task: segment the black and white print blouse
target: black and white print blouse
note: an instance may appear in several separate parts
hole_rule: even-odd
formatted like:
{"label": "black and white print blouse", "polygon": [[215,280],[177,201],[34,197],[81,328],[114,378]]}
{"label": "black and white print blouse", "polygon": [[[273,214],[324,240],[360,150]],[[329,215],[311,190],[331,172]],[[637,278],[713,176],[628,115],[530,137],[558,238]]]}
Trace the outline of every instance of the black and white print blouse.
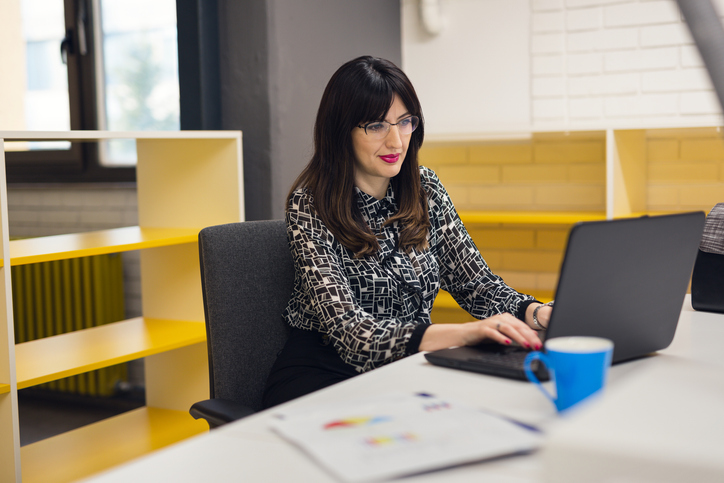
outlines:
{"label": "black and white print blouse", "polygon": [[447,192],[432,170],[421,166],[420,171],[422,185],[428,196],[430,227],[428,236],[429,250],[406,253],[397,248],[398,223],[383,226],[384,221],[398,211],[391,184],[385,197],[379,200],[356,189],[357,205],[364,219],[379,239],[379,254],[355,259],[353,252],[339,243],[315,213],[311,196],[304,188],[295,191],[289,201],[286,214],[288,238],[295,263],[295,282],[293,294],[283,316],[292,327],[317,331],[327,336],[344,362],[351,365],[359,372],[364,372],[416,352],[425,329],[430,325],[430,311],[439,288],[449,291],[459,305],[477,319],[483,319],[499,313],[509,312],[523,319],[526,308],[534,299],[512,289],[490,270],[462,223]]}

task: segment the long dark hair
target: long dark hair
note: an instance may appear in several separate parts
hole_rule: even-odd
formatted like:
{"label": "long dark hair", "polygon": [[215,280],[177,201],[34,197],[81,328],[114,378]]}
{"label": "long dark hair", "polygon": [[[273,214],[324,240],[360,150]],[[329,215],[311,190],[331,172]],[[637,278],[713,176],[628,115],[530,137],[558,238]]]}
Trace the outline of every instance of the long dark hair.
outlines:
{"label": "long dark hair", "polygon": [[314,130],[314,155],[293,184],[288,199],[297,188],[306,188],[311,195],[316,213],[340,243],[360,257],[374,254],[380,249],[377,239],[364,221],[356,205],[354,194],[355,157],[352,140],[352,130],[362,123],[384,120],[397,94],[410,114],[420,118],[419,127],[412,133],[406,155],[400,171],[391,181],[398,205],[399,211],[387,220],[386,225],[398,221],[401,227],[399,243],[404,250],[428,248],[426,237],[429,226],[426,195],[420,184],[418,153],[424,139],[424,120],[420,104],[413,86],[402,70],[388,60],[364,55],[345,63],[334,73],[326,87],[320,103]]}

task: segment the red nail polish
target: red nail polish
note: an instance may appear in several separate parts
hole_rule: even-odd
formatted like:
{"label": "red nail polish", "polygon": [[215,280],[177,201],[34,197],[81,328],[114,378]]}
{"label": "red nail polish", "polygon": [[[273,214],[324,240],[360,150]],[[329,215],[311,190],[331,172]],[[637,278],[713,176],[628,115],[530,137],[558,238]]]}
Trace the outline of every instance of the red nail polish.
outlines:
{"label": "red nail polish", "polygon": [[542,345],[541,344],[537,344],[535,347],[536,350],[540,350],[542,347]]}
{"label": "red nail polish", "polygon": [[510,344],[511,342],[511,341],[506,339],[505,342],[505,344]]}
{"label": "red nail polish", "polygon": [[528,342],[524,342],[525,347],[529,348],[531,347],[529,343]]}

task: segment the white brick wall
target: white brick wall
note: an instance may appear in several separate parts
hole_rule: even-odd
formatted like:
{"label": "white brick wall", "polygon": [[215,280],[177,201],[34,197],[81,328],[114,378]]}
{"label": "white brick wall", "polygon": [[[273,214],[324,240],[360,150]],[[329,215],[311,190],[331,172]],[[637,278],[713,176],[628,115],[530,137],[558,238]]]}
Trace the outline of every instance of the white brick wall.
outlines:
{"label": "white brick wall", "polygon": [[563,6],[564,0],[532,0],[532,10],[535,11],[558,10]]}
{"label": "white brick wall", "polygon": [[538,13],[533,16],[532,25],[533,31],[534,33],[555,32],[559,32],[564,31],[564,13],[562,9],[558,9],[560,10],[552,12],[547,11]]}
{"label": "white brick wall", "polygon": [[596,30],[600,28],[602,20],[602,12],[600,8],[585,8],[583,9],[568,9],[566,12],[566,28],[567,32],[585,31]]}
{"label": "white brick wall", "polygon": [[[531,0],[531,87],[533,124],[537,128],[584,125],[679,124],[683,125],[720,119],[720,109],[706,72],[686,26],[673,0]],[[715,0],[715,6],[724,13],[724,0]]]}
{"label": "white brick wall", "polygon": [[564,52],[564,44],[565,38],[562,33],[550,33],[548,34],[541,34],[536,36],[536,42],[531,46],[533,53],[544,54],[556,54]]}
{"label": "white brick wall", "polygon": [[602,7],[604,20],[604,26],[608,28],[613,28],[625,26],[633,26],[662,24],[676,22],[680,20],[680,15],[674,1],[664,0],[662,1],[634,1],[622,2],[622,4]]}

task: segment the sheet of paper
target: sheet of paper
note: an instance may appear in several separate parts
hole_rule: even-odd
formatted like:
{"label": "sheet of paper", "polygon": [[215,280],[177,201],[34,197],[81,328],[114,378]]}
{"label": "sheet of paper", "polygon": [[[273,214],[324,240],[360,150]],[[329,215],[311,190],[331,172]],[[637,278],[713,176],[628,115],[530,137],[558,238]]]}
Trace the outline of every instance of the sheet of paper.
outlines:
{"label": "sheet of paper", "polygon": [[301,448],[336,477],[348,482],[377,481],[505,455],[531,451],[540,445],[541,434],[499,417],[444,399],[427,395],[394,394],[346,404],[327,405],[303,412],[281,413],[271,427],[283,437]]}

